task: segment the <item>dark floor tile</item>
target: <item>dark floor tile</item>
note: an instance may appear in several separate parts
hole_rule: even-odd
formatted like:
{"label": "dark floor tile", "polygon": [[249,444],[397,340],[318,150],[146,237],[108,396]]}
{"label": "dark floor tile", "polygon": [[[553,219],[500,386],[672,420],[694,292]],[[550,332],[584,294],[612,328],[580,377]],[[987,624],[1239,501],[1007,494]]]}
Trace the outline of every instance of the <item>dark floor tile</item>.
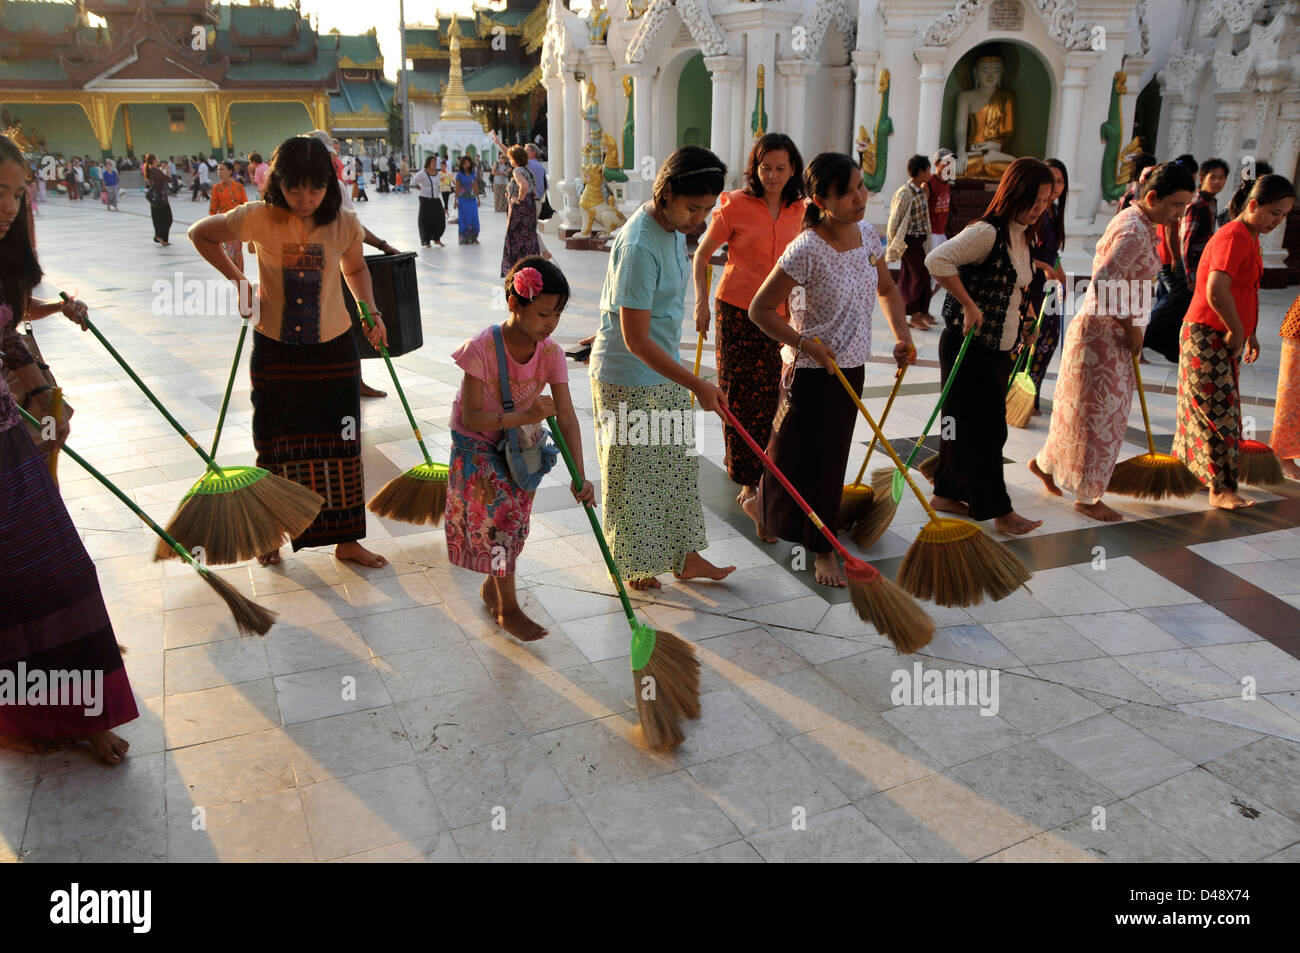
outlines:
{"label": "dark floor tile", "polygon": [[1261,597],[1223,600],[1211,603],[1218,610],[1271,642],[1296,641],[1296,633],[1300,631],[1300,610],[1272,596],[1265,595]]}

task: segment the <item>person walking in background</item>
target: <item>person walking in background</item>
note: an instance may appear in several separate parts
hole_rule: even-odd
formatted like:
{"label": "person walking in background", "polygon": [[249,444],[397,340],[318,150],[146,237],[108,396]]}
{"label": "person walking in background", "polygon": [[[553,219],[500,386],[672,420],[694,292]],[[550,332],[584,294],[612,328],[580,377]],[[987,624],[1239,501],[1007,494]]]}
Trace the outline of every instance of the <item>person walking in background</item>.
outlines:
{"label": "person walking in background", "polygon": [[1046,373],[1060,340],[1061,324],[1061,307],[1050,307],[1043,311],[1047,280],[1056,280],[1059,284],[1057,295],[1067,294],[1067,277],[1058,260],[1065,238],[1065,216],[1069,185],[1068,172],[1060,160],[1052,158],[1045,161],[1052,172],[1054,183],[1050,205],[1040,221],[1037,238],[1031,247],[1031,255],[1035,272],[1029,288],[1029,317],[1037,319],[1041,316],[1038,338],[1033,346],[1033,358],[1028,370],[1035,384],[1034,416],[1042,415],[1039,402]]}
{"label": "person walking in background", "polygon": [[509,197],[509,213],[506,234],[504,239],[501,272],[503,277],[510,272],[519,259],[538,254],[542,251],[537,232],[537,215],[538,211],[535,182],[527,164],[527,154],[524,148],[518,145],[510,147],[509,154],[513,169],[508,189]]}
{"label": "person walking in background", "polygon": [[444,158],[438,161],[437,182],[443,208],[444,215],[450,212],[449,200],[454,188],[453,178],[448,167],[448,161]]}
{"label": "person walking in background", "polygon": [[259,200],[264,193],[266,178],[269,171],[269,166],[264,160],[260,152],[252,152],[249,157],[251,182],[255,189]]}
{"label": "person walking in background", "polygon": [[1082,307],[1070,323],[1054,396],[1050,429],[1044,446],[1027,466],[1054,496],[1066,489],[1075,496],[1074,508],[1090,518],[1113,523],[1124,518],[1102,501],[1126,435],[1135,382],[1133,360],[1141,351],[1149,298],[1136,292],[1113,294],[1116,287],[1148,288],[1160,265],[1155,225],[1177,221],[1193,198],[1194,179],[1186,169],[1174,162],[1156,166],[1146,178],[1139,199],[1113,218],[1096,247],[1088,293]]}
{"label": "person walking in background", "polygon": [[107,199],[106,210],[112,211],[118,210],[119,175],[111,159],[105,165],[103,176],[103,181]]}
{"label": "person walking in background", "polygon": [[[931,237],[930,251],[937,249],[946,239],[946,231],[951,209],[951,187],[949,183],[954,174],[955,169],[953,152],[946,148],[939,148],[932,156],[932,174],[926,185]],[[939,286],[931,276],[931,293]]]}
{"label": "person walking in background", "polygon": [[[788,246],[802,230],[806,205],[803,161],[794,142],[786,135],[768,132],[751,147],[744,175],[744,188],[723,193],[692,260],[696,330],[707,337],[712,319],[709,307],[709,260],[720,246],[728,245],[728,255],[716,296],[717,329],[716,350],[718,385],[728,406],[759,445],[767,446],[777,405],[782,364],[780,344],[753,323],[748,310],[755,294]],[[736,500],[743,505],[754,496],[765,468],[730,423],[724,424],[725,462],[730,480],[741,488]],[[763,529],[759,536],[770,543],[777,540]],[[784,303],[778,309],[784,315]]]}
{"label": "person walking in background", "polygon": [[[209,215],[223,214],[247,202],[248,198],[244,186],[233,178],[234,167],[232,162],[224,161],[218,167],[219,181],[213,188],[209,204]],[[227,255],[242,273],[244,267],[242,245],[240,241],[226,242],[224,246]]]}
{"label": "person walking in background", "polygon": [[1014,512],[1003,474],[1003,450],[1007,436],[1005,394],[1012,363],[1011,350],[1018,340],[1028,341],[1033,324],[1023,320],[1022,299],[1026,298],[1033,271],[1030,244],[1036,236],[1040,220],[1050,203],[1054,180],[1051,169],[1039,159],[1020,157],[1007,168],[984,215],[927,257],[926,266],[948,293],[943,309],[945,327],[938,345],[943,383],[947,385],[963,340],[968,332],[973,337],[941,411],[952,420],[951,437],[942,437],[931,505],[938,509],[981,521],[992,519],[1000,532],[1022,536],[1043,524]]}
{"label": "person walking in background", "polygon": [[478,197],[480,183],[472,158],[467,155],[462,155],[459,160],[459,170],[455,177],[458,223],[458,243],[464,245],[477,245],[480,225],[478,210],[479,206]]}
{"label": "person walking in background", "polygon": [[510,173],[510,163],[503,151],[498,157],[492,169],[492,184],[494,196],[494,211],[499,213],[508,211],[508,197],[507,190]]}
{"label": "person walking in background", "polygon": [[411,186],[418,192],[419,200],[418,218],[417,223],[422,247],[429,247],[431,242],[444,248],[441,238],[446,228],[445,212],[436,194],[437,187],[436,174],[436,157],[431,155],[425,158],[424,167],[415,176]]}
{"label": "person walking in background", "polygon": [[1259,239],[1283,223],[1296,202],[1293,185],[1284,176],[1270,174],[1242,184],[1229,205],[1230,220],[1210,238],[1199,261],[1195,294],[1182,326],[1180,341],[1177,422],[1172,453],[1183,460],[1209,490],[1211,506],[1230,510],[1254,504],[1237,493],[1241,427],[1238,359],[1250,364],[1258,359],[1258,291],[1263,268]]}
{"label": "person walking in background", "polygon": [[931,177],[929,160],[924,155],[913,155],[907,162],[908,181],[902,184],[893,197],[887,228],[888,245],[885,256],[887,262],[901,262],[898,288],[903,297],[911,326],[919,330],[929,330],[935,319],[928,312],[931,295],[931,280],[925,266],[925,257],[929,248],[931,232],[927,183]]}
{"label": "person walking in background", "polygon": [[169,245],[168,237],[173,218],[169,200],[169,182],[167,176],[155,155],[147,153],[144,159],[144,175],[148,188],[147,196],[150,206],[151,217],[154,228],[154,242],[165,247]]}
{"label": "person walking in background", "polygon": [[400,177],[398,181],[399,187],[399,191],[408,191],[410,187],[411,175],[411,168],[407,157],[404,152],[400,158],[398,173]]}

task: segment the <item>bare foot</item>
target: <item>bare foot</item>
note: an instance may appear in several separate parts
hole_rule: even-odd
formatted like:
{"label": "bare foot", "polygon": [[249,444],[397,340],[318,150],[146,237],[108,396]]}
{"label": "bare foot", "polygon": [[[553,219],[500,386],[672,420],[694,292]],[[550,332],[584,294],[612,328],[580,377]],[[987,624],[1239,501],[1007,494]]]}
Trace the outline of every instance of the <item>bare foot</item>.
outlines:
{"label": "bare foot", "polygon": [[54,753],[65,749],[72,743],[70,739],[50,739],[17,737],[4,734],[0,734],[0,746],[27,753],[38,754]]}
{"label": "bare foot", "polygon": [[492,577],[486,577],[479,591],[482,600],[489,611],[495,618],[499,613],[498,604]]}
{"label": "bare foot", "polygon": [[815,560],[814,569],[815,578],[819,584],[832,587],[844,587],[848,582],[838,557],[834,552],[818,554]]}
{"label": "bare foot", "polygon": [[1283,473],[1287,478],[1300,481],[1300,466],[1295,459],[1281,459],[1280,461]]}
{"label": "bare foot", "polygon": [[386,392],[370,386],[365,382],[361,380],[360,387],[360,393],[362,397],[373,398],[383,398],[387,396]]}
{"label": "bare foot", "polygon": [[909,326],[917,330],[926,331],[930,330],[930,326],[924,322],[921,318],[913,316],[908,322]]}
{"label": "bare foot", "polygon": [[1061,496],[1062,492],[1056,485],[1053,477],[1042,470],[1037,463],[1036,458],[1031,458],[1027,465],[1028,469],[1043,482],[1046,488],[1052,495]]}
{"label": "bare foot", "polygon": [[107,764],[118,764],[126,754],[130,746],[128,742],[111,731],[106,730],[90,735],[87,739],[96,755]]}
{"label": "bare foot", "polygon": [[258,556],[258,561],[260,565],[264,566],[280,564],[281,560],[278,549]]}
{"label": "bare foot", "polygon": [[338,560],[353,561],[370,568],[381,568],[387,565],[387,561],[384,557],[365,548],[358,542],[337,543],[334,555]]}
{"label": "bare foot", "polygon": [[1005,515],[995,518],[994,525],[999,531],[1009,535],[1023,535],[1042,526],[1042,520],[1033,521],[1022,517],[1013,510]]}
{"label": "bare foot", "polygon": [[1233,491],[1209,491],[1209,502],[1212,507],[1230,510],[1253,506],[1255,501],[1246,499]]}
{"label": "bare foot", "polygon": [[754,488],[747,486],[742,486],[736,497],[736,502],[743,505],[745,501],[755,494]]}
{"label": "bare foot", "polygon": [[1094,519],[1105,522],[1115,522],[1122,521],[1125,517],[1099,500],[1091,504],[1087,504],[1077,501],[1073,504],[1078,511]]}
{"label": "bare foot", "polygon": [[497,615],[498,624],[510,634],[521,641],[528,642],[539,640],[548,634],[548,630],[528,617],[521,609],[517,608]]}
{"label": "bare foot", "polygon": [[1032,416],[1043,416],[1041,409],[1035,408],[1032,413]]}
{"label": "bare foot", "polygon": [[939,496],[937,494],[931,496],[930,505],[937,511],[952,513],[959,515],[968,515],[969,511],[968,505],[963,502]]}
{"label": "bare foot", "polygon": [[654,577],[650,577],[643,579],[629,580],[628,583],[632,589],[639,591],[643,591],[655,588],[662,588],[662,584]]}
{"label": "bare foot", "polygon": [[778,541],[777,537],[768,532],[760,520],[757,496],[755,495],[742,500],[742,508],[754,522],[757,534],[760,540],[767,543],[774,543]]}
{"label": "bare foot", "polygon": [[720,567],[716,566],[704,558],[697,552],[691,552],[686,556],[682,572],[673,574],[679,579],[683,580],[698,579],[702,578],[717,581],[724,579],[735,570],[736,566]]}

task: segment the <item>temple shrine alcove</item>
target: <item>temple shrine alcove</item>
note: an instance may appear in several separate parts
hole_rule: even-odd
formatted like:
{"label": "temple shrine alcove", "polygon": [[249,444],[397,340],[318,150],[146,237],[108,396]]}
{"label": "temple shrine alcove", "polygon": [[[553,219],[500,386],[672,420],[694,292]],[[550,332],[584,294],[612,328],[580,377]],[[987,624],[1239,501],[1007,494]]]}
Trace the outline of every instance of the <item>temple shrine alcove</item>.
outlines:
{"label": "temple shrine alcove", "polygon": [[676,142],[678,146],[687,145],[711,146],[712,101],[712,84],[702,53],[696,53],[683,65],[679,79],[677,93],[677,127]]}

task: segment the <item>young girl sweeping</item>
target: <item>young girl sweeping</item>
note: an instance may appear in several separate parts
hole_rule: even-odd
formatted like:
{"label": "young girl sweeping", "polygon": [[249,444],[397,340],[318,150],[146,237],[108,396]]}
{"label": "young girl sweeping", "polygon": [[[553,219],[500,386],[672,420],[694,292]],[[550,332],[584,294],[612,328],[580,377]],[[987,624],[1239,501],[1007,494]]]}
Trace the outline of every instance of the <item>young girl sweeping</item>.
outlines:
{"label": "young girl sweeping", "polygon": [[[510,318],[500,326],[514,411],[505,412],[494,325],[462,344],[451,356],[464,372],[461,388],[454,402],[451,416],[452,446],[445,525],[450,562],[487,575],[479,594],[501,627],[521,641],[535,641],[548,631],[528,617],[517,604],[515,566],[528,534],[533,494],[517,485],[498,446],[510,428],[535,428],[553,414],[583,476],[582,488],[573,493],[580,502],[593,502],[594,488],[582,470],[581,436],[568,387],[565,353],[551,338],[570,295],[569,283],[559,268],[538,255],[518,261],[504,280]],[[551,396],[541,393],[549,384]]]}
{"label": "young girl sweeping", "polygon": [[[863,220],[868,194],[858,165],[847,155],[823,152],[809,163],[805,184],[811,203],[804,214],[804,229],[785,250],[751,302],[749,316],[767,335],[784,344],[781,388],[768,453],[833,532],[858,409],[828,367],[831,359],[840,365],[848,381],[860,394],[871,349],[871,319],[877,299],[897,340],[892,354],[900,366],[916,361],[904,301],[888,272],[884,246],[874,228]],[[764,473],[756,496],[742,504],[761,534],[765,528],[785,540],[801,543],[816,556],[815,577],[822,585],[843,587],[847,581],[835,551],[780,484]],[[777,309],[788,297],[792,305],[788,325]],[[791,295],[800,284],[803,295]]]}

